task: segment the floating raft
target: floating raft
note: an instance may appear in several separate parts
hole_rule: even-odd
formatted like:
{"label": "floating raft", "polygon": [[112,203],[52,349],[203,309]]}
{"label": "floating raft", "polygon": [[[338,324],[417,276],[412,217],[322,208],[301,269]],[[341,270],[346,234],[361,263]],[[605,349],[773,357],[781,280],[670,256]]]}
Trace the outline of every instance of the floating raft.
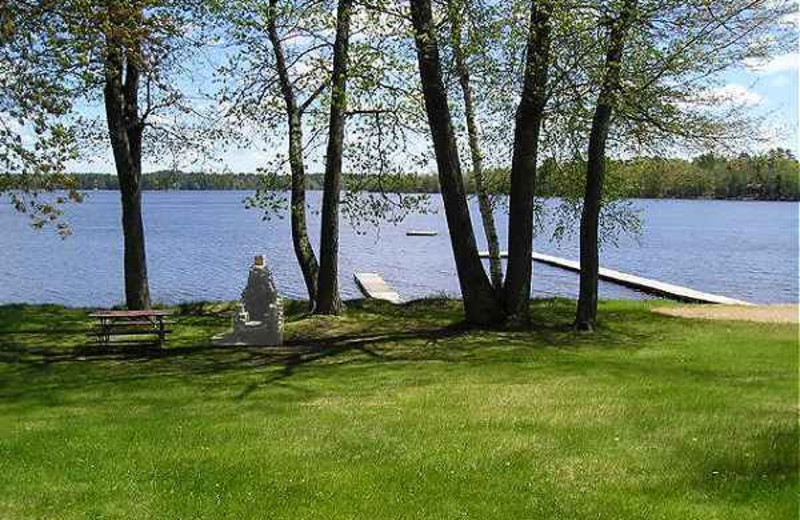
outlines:
{"label": "floating raft", "polygon": [[[632,275],[600,267],[598,278],[638,290],[642,292],[686,302],[707,303],[733,305],[753,305],[752,303],[723,296],[707,293],[684,287]],[[580,263],[578,262],[540,253],[533,252],[532,259],[538,262],[576,272],[580,272]],[[481,257],[488,258],[488,252],[480,252]],[[501,252],[501,258],[507,258],[507,252]]]}
{"label": "floating raft", "polygon": [[354,279],[357,285],[366,298],[371,299],[385,300],[395,304],[402,303],[402,299],[398,293],[387,284],[379,274],[375,273],[354,273]]}
{"label": "floating raft", "polygon": [[406,232],[407,237],[408,236],[434,236],[438,235],[438,231],[426,230],[410,230]]}

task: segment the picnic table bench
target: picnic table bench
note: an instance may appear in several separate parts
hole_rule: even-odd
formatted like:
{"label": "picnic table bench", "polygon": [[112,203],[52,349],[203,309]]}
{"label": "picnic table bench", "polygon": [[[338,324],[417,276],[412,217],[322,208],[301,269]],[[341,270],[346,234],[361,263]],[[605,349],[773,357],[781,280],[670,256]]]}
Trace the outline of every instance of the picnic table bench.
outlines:
{"label": "picnic table bench", "polygon": [[174,322],[164,319],[171,315],[173,311],[165,310],[111,310],[91,313],[89,317],[94,318],[96,323],[88,335],[95,338],[98,344],[108,345],[113,338],[123,338],[127,341],[134,341],[152,343],[157,343],[160,348],[166,343],[166,337],[171,331],[166,327]]}

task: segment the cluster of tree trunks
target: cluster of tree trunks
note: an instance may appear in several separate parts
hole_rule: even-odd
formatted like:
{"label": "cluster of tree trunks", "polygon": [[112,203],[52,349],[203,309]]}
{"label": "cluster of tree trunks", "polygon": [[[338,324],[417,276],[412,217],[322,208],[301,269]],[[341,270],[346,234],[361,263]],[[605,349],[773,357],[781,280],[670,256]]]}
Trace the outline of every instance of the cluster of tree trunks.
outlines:
{"label": "cluster of tree trunks", "polygon": [[[486,274],[478,251],[467,202],[455,133],[443,76],[431,0],[411,0],[410,5],[419,72],[435,154],[440,186],[467,320],[475,324],[496,324],[508,319],[523,320],[527,317],[532,275],[533,212],[539,136],[545,112],[551,39],[550,1],[531,0],[523,87],[516,113],[511,175],[508,264],[504,281],[500,261],[499,246],[489,194],[484,182],[480,145],[469,72],[461,46],[461,26],[458,0],[450,0],[451,42],[464,103],[473,171],[483,223],[489,243],[491,280]],[[289,130],[289,162],[292,176],[291,223],[294,251],[303,275],[313,311],[323,314],[338,314],[342,307],[338,284],[339,211],[346,112],[350,30],[353,0],[339,0],[333,56],[327,152],[325,166],[319,265],[307,232],[302,120],[303,112],[319,91],[299,106],[276,25],[277,0],[270,0],[267,26]],[[130,17],[132,11],[112,2],[107,9],[112,28],[107,35],[104,96],[108,128],[121,192],[125,249],[125,289],[128,308],[149,308],[150,302],[141,201],[142,134],[145,126],[139,107],[141,44],[134,31],[122,37],[112,27],[125,26],[130,20],[115,20],[122,16]],[[603,190],[606,141],[616,100],[621,89],[620,69],[627,33],[637,10],[637,0],[625,0],[609,31],[604,73],[589,137],[586,189],[581,224],[581,281],[575,327],[586,331],[595,328],[597,312],[598,260],[598,230]],[[133,18],[142,17],[142,11],[133,9]]]}
{"label": "cluster of tree trunks", "polygon": [[[511,173],[508,257],[507,269],[501,292],[492,294],[483,267],[477,259],[477,250],[465,198],[458,155],[445,88],[443,84],[430,0],[410,0],[420,74],[437,163],[441,189],[462,292],[467,320],[477,324],[496,323],[503,320],[527,320],[532,280],[533,208],[536,181],[539,137],[545,113],[551,33],[550,12],[553,5],[547,0],[531,0],[523,89],[515,118],[515,131]],[[591,330],[596,326],[599,261],[598,229],[602,203],[606,145],[613,110],[621,89],[621,63],[628,30],[636,14],[637,0],[625,0],[609,31],[603,79],[594,114],[589,139],[586,186],[580,233],[581,255],[580,293],[576,314],[575,327],[580,330]],[[480,208],[489,244],[493,286],[498,287],[502,272],[497,262],[499,255],[491,209],[482,194],[482,158],[478,141],[469,75],[461,50],[459,15],[454,2],[449,3],[451,36],[457,72],[464,100],[470,149]]]}
{"label": "cluster of tree trunks", "polygon": [[[496,324],[509,318],[525,320],[530,296],[532,268],[533,212],[538,138],[544,116],[550,43],[550,21],[547,2],[532,0],[524,86],[517,112],[512,166],[509,227],[509,261],[505,280],[500,291],[492,291],[492,285],[498,287],[496,267],[492,267],[494,284],[489,282],[479,258],[464,191],[456,140],[452,126],[452,119],[442,78],[440,60],[430,0],[411,0],[411,7],[420,73],[429,125],[431,130],[441,189],[467,320],[476,324]],[[456,61],[467,113],[468,132],[473,159],[473,169],[477,168],[476,182],[480,177],[481,157],[477,141],[468,74],[456,44]],[[451,28],[451,40],[457,44],[459,40],[458,26]],[[491,210],[481,207],[485,225]],[[450,21],[458,21],[455,14]]]}
{"label": "cluster of tree trunks", "polygon": [[502,306],[484,270],[477,247],[466,198],[456,140],[445,86],[443,81],[440,58],[430,0],[411,0],[411,10],[420,76],[422,85],[428,122],[432,136],[439,180],[451,242],[467,320],[476,324],[489,324],[498,322],[503,317]]}

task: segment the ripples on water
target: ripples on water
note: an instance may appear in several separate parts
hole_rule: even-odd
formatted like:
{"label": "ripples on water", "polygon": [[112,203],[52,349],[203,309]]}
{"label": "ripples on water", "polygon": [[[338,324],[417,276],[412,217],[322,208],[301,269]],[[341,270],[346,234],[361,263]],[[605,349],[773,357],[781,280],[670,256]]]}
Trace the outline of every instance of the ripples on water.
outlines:
{"label": "ripples on water", "polygon": [[[643,211],[644,229],[639,239],[623,238],[616,247],[606,246],[601,255],[602,266],[704,291],[757,302],[792,302],[798,300],[798,207],[795,203],[724,201],[671,201],[641,200],[634,204]],[[228,300],[237,298],[245,282],[249,265],[254,254],[265,254],[283,295],[302,299],[306,291],[291,248],[288,218],[262,222],[259,212],[243,208],[242,200],[249,192],[146,192],[144,209],[152,299],[168,303],[196,300]],[[64,241],[49,231],[35,231],[5,204],[0,209],[0,303],[25,302],[105,306],[123,302],[122,249],[119,196],[116,192],[91,192],[83,204],[71,207],[68,214],[75,234]],[[360,297],[351,275],[358,270],[378,272],[407,299],[435,294],[458,295],[458,286],[443,211],[430,215],[413,215],[397,226],[388,224],[360,236],[342,219],[340,262],[341,287],[344,298]],[[577,274],[534,263],[534,296],[576,296],[578,287]],[[577,236],[558,244],[550,240],[546,232],[535,240],[535,250],[573,259],[578,257]],[[602,281],[600,291],[602,298],[645,298],[643,294]],[[438,237],[406,237],[407,229],[436,230]],[[310,211],[309,223],[313,242],[317,244],[319,216]],[[481,250],[486,248],[474,203],[473,218]],[[506,214],[498,214],[498,227],[504,243],[507,223]],[[319,205],[320,193],[309,195],[310,204]],[[431,200],[435,207],[442,205],[438,195]]]}

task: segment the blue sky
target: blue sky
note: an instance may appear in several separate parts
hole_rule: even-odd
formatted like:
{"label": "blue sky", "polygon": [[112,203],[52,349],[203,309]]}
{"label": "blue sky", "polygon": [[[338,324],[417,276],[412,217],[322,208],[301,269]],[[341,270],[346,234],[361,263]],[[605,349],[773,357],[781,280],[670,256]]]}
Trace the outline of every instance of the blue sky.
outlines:
{"label": "blue sky", "polygon": [[799,146],[798,141],[798,63],[800,55],[796,50],[794,53],[779,55],[764,63],[749,63],[735,70],[730,71],[723,76],[723,80],[733,97],[737,97],[746,103],[754,114],[766,116],[764,133],[774,132],[775,136],[770,136],[769,146],[779,146],[793,150],[797,156]]}

